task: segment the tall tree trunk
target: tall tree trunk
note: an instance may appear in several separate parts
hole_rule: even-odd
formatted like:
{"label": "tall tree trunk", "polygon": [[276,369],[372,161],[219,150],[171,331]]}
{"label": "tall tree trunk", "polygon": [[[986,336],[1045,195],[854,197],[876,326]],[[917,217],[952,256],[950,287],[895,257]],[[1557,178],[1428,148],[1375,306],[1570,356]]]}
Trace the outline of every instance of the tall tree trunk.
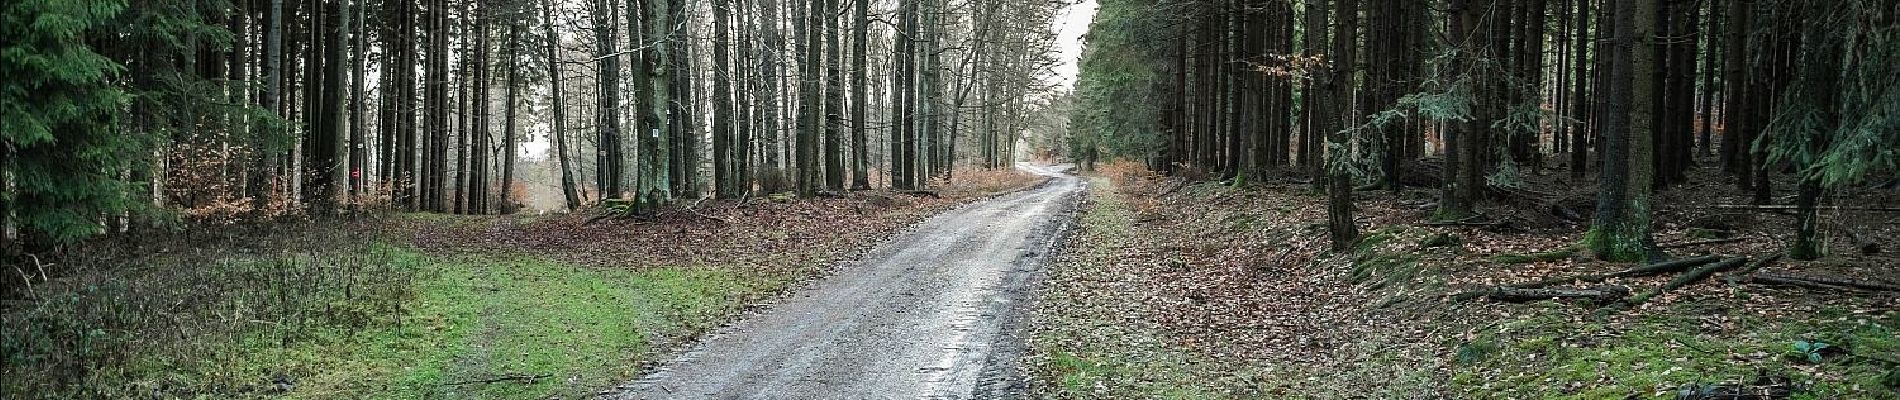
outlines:
{"label": "tall tree trunk", "polygon": [[[322,91],[320,98],[311,100],[320,102],[314,135],[307,142],[305,173],[309,176],[310,200],[323,214],[339,211],[345,199],[344,193],[348,183],[346,172],[347,155],[344,113],[347,106],[347,38],[350,31],[349,14],[346,3],[332,5],[328,10],[313,6],[313,18],[318,21],[334,13],[333,25],[324,28],[313,24],[313,33],[322,38],[321,56],[311,59],[311,65],[321,65],[322,84],[309,89]],[[306,73],[317,74],[319,68],[313,68]]]}
{"label": "tall tree trunk", "polygon": [[[1477,198],[1478,188],[1473,187],[1464,176],[1480,162],[1475,156],[1485,134],[1481,126],[1490,122],[1476,117],[1477,121],[1448,121],[1443,133],[1445,150],[1444,189],[1435,218],[1443,220],[1463,219],[1472,214]],[[1453,0],[1448,13],[1453,45],[1461,48],[1459,56],[1453,59],[1451,70],[1458,74],[1477,75],[1483,51],[1488,47],[1480,36],[1479,21],[1483,10],[1481,5],[1471,4],[1476,0]],[[1481,96],[1482,91],[1472,88],[1473,96]]]}
{"label": "tall tree trunk", "polygon": [[[1349,166],[1353,141],[1349,130],[1336,128],[1338,125],[1328,124],[1325,164],[1327,164],[1328,223],[1332,247],[1336,252],[1351,248],[1358,238],[1358,230],[1354,219],[1352,174]],[[1331,71],[1325,79],[1334,105],[1327,109],[1335,113],[1319,116],[1324,120],[1352,115],[1353,86],[1357,52],[1358,0],[1338,0],[1334,9],[1338,14],[1339,27],[1333,39],[1333,51],[1335,55]],[[1353,120],[1347,119],[1343,122],[1350,125]]]}
{"label": "tall tree trunk", "polygon": [[892,76],[893,110],[891,116],[891,186],[895,189],[915,189],[915,183],[912,179],[914,170],[913,143],[916,125],[914,120],[915,92],[915,37],[917,33],[917,0],[899,0],[900,8],[897,32],[893,36],[895,54],[893,61],[895,72]]}
{"label": "tall tree trunk", "polygon": [[823,31],[824,75],[824,97],[821,111],[824,124],[823,156],[824,166],[824,188],[834,191],[843,191],[846,175],[844,160],[842,137],[843,76],[838,17],[839,11],[838,0],[821,0],[820,5],[814,11],[814,18],[818,19]]}
{"label": "tall tree trunk", "polygon": [[649,213],[671,199],[672,178],[670,129],[673,93],[672,76],[671,47],[677,45],[677,39],[672,37],[670,0],[634,0],[644,12],[637,18],[629,18],[630,26],[635,26],[635,43],[648,47],[641,54],[634,76],[639,80],[636,101],[640,110],[638,149],[639,167],[635,208],[637,213]]}
{"label": "tall tree trunk", "polygon": [[853,6],[851,80],[850,118],[852,123],[852,188],[857,191],[870,189],[869,176],[869,150],[867,129],[866,94],[870,90],[866,65],[868,54],[869,0],[852,0]]}
{"label": "tall tree trunk", "polygon": [[[521,43],[521,21],[517,18],[511,18],[508,22],[506,68],[506,87],[504,111],[504,132],[502,140],[501,168],[499,190],[499,213],[510,214],[517,212],[516,202],[520,200],[513,197],[514,179],[519,138],[517,136],[517,111],[521,84],[519,66]],[[523,13],[510,13],[518,16]]]}
{"label": "tall tree trunk", "polygon": [[[620,77],[620,60],[624,57],[640,57],[640,55],[616,55],[614,47],[617,41],[616,27],[618,23],[619,7],[609,0],[596,1],[594,29],[600,71],[598,75],[596,93],[596,181],[595,188],[601,199],[621,199],[625,191],[621,185],[624,174],[619,109]],[[638,46],[645,44],[635,40],[633,45]],[[630,10],[630,20],[637,19]],[[637,36],[637,30],[628,32]],[[640,65],[640,61],[634,61],[634,65]]]}
{"label": "tall tree trunk", "polygon": [[549,134],[554,144],[554,150],[559,169],[559,177],[565,206],[570,210],[577,209],[581,203],[568,151],[566,124],[566,113],[563,94],[563,78],[561,66],[562,61],[559,57],[560,38],[553,29],[555,15],[553,5],[556,0],[543,0],[543,29],[546,42],[546,58],[548,65],[550,96],[549,100],[552,122],[552,130]]}
{"label": "tall tree trunk", "polygon": [[356,14],[351,26],[352,34],[351,42],[354,49],[351,63],[352,75],[349,80],[352,86],[350,99],[348,156],[349,160],[347,171],[350,197],[348,201],[352,204],[360,204],[367,185],[368,169],[367,129],[364,115],[366,110],[364,97],[369,93],[365,90],[367,56],[369,51],[367,36],[368,5],[359,0],[352,11]]}
{"label": "tall tree trunk", "polygon": [[1655,248],[1650,229],[1650,192],[1652,188],[1654,111],[1656,71],[1652,69],[1656,56],[1657,0],[1618,0],[1614,13],[1616,49],[1611,62],[1610,125],[1605,128],[1602,176],[1599,180],[1598,210],[1592,228],[1584,239],[1585,244],[1598,258],[1620,261],[1636,261],[1644,258]]}
{"label": "tall tree trunk", "polygon": [[[759,7],[761,12],[759,24],[762,29],[757,58],[760,63],[761,93],[758,97],[761,103],[759,112],[762,116],[760,131],[764,139],[760,145],[763,161],[761,181],[761,188],[767,193],[782,193],[788,181],[787,168],[783,160],[780,141],[783,131],[781,115],[788,111],[791,105],[780,101],[788,96],[781,78],[784,67],[779,62],[788,58],[783,47],[784,40],[779,29],[781,19],[778,12],[781,7],[779,0],[762,0]],[[790,3],[799,0],[782,0]]]}
{"label": "tall tree trunk", "polygon": [[[1322,92],[1323,87],[1314,80],[1308,80],[1306,87],[1302,89],[1303,107],[1302,124],[1304,128],[1300,140],[1300,164],[1306,168],[1313,178],[1315,190],[1324,190],[1324,177],[1326,173],[1322,166],[1323,160],[1322,142],[1326,140],[1328,124],[1333,122],[1325,100],[1317,94]],[[1322,56],[1331,61],[1338,55],[1326,54],[1324,48],[1329,44],[1331,0],[1314,0],[1306,2],[1307,21],[1304,31],[1306,35],[1305,52],[1309,57]]]}
{"label": "tall tree trunk", "polygon": [[[1579,123],[1570,129],[1569,166],[1572,179],[1582,179],[1587,171],[1587,159],[1590,118],[1589,113],[1591,101],[1587,96],[1587,90],[1591,81],[1588,67],[1592,58],[1592,44],[1597,42],[1595,37],[1601,33],[1589,30],[1589,18],[1592,14],[1591,5],[1598,0],[1579,0],[1574,26],[1576,39],[1574,60],[1575,82],[1573,105],[1579,118]],[[1600,53],[1593,57],[1603,57]]]}
{"label": "tall tree trunk", "polygon": [[735,178],[736,158],[734,152],[732,123],[734,111],[732,92],[730,25],[731,11],[735,2],[731,0],[716,0],[712,6],[713,52],[713,73],[712,86],[713,120],[711,125],[713,138],[713,157],[715,197],[721,199],[733,199],[739,197],[739,188]]}
{"label": "tall tree trunk", "polygon": [[[283,0],[270,0],[265,32],[264,59],[264,92],[259,98],[263,109],[281,118],[288,118],[282,109],[283,83]],[[258,140],[254,145],[260,154],[249,188],[249,196],[256,202],[261,203],[273,200],[276,176],[273,171],[278,163],[276,147],[271,138],[277,136],[275,124],[260,124],[270,131],[256,133]]]}

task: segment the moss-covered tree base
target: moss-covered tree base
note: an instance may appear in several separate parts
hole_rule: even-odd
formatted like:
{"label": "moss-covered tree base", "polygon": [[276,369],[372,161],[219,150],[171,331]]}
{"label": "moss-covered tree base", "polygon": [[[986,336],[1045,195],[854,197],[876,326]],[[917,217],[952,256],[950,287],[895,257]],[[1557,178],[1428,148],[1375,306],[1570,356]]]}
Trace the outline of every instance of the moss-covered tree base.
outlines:
{"label": "moss-covered tree base", "polygon": [[1583,239],[1583,246],[1599,259],[1618,262],[1634,262],[1644,260],[1648,252],[1647,230],[1628,224],[1618,224],[1611,227],[1596,226],[1586,233]]}

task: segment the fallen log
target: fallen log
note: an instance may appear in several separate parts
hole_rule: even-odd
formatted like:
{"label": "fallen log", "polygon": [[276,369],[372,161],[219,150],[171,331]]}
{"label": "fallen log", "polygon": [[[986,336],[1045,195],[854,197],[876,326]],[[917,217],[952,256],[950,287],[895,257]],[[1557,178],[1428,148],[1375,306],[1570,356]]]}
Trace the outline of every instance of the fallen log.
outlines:
{"label": "fallen log", "polygon": [[1549,278],[1520,284],[1498,286],[1455,294],[1450,298],[1455,301],[1467,301],[1486,296],[1499,291],[1521,289],[1537,289],[1561,284],[1580,283],[1597,283],[1612,277],[1635,277],[1648,276],[1670,272],[1677,272],[1719,260],[1719,256],[1704,256],[1636,267],[1610,273],[1574,275]]}
{"label": "fallen log", "polygon": [[1854,290],[1884,292],[1900,292],[1900,286],[1819,276],[1801,276],[1788,274],[1768,273],[1756,273],[1751,278],[1752,283],[1784,285],[1826,290]]}
{"label": "fallen log", "polygon": [[1494,226],[1503,224],[1506,222],[1476,221],[1443,221],[1439,222],[1427,222],[1419,224],[1422,226]]}
{"label": "fallen log", "polygon": [[1742,265],[1747,261],[1747,257],[1734,257],[1695,268],[1677,277],[1657,290],[1657,294],[1692,284],[1704,279],[1716,272],[1722,272]]}
{"label": "fallen log", "polygon": [[1715,273],[1735,268],[1742,265],[1747,261],[1747,257],[1734,257],[1697,267],[1676,277],[1666,284],[1635,297],[1630,301],[1631,305],[1643,303],[1656,296],[1700,281]]}
{"label": "fallen log", "polygon": [[1610,274],[1611,277],[1632,277],[1649,276],[1672,272],[1681,272],[1697,266],[1721,260],[1719,256],[1703,256],[1691,258],[1674,260],[1645,266],[1628,269]]}
{"label": "fallen log", "polygon": [[1731,284],[1738,284],[1752,274],[1757,271],[1777,261],[1783,256],[1783,252],[1773,252],[1761,257],[1750,263],[1745,267],[1733,274],[1729,274],[1725,279]]}
{"label": "fallen log", "polygon": [[1538,289],[1520,289],[1510,288],[1493,291],[1484,296],[1495,301],[1518,303],[1533,301],[1560,299],[1586,299],[1601,303],[1611,303],[1622,299],[1630,293],[1627,287],[1612,285],[1606,285],[1583,289],[1542,288]]}

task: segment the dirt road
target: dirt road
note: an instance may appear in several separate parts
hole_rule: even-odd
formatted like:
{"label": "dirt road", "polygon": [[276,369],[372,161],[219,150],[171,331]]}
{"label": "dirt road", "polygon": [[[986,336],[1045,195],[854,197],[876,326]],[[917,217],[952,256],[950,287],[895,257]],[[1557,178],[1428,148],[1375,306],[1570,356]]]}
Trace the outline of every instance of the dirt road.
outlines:
{"label": "dirt road", "polygon": [[764,311],[707,336],[701,343],[610,397],[621,399],[985,399],[1017,397],[1022,381],[1015,363],[1024,346],[1020,330],[1024,304],[1041,263],[1069,222],[1073,204],[1085,188],[1083,181],[1056,168],[1022,165],[1022,169],[1052,177],[1046,185],[961,207],[935,217],[875,248],[860,259]]}

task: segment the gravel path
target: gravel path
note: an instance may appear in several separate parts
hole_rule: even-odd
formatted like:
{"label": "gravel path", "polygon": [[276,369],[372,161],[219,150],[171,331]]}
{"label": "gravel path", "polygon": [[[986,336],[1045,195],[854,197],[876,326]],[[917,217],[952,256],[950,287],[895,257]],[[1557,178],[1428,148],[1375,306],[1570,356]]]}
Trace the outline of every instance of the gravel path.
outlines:
{"label": "gravel path", "polygon": [[711,334],[676,359],[662,364],[651,374],[610,393],[610,399],[990,399],[1019,397],[1023,386],[1016,360],[1024,350],[1021,322],[1042,261],[1071,221],[1071,213],[1086,184],[1056,167],[1021,165],[1020,169],[1052,177],[1040,187],[971,204],[938,215],[870,251],[861,259],[768,308]]}

